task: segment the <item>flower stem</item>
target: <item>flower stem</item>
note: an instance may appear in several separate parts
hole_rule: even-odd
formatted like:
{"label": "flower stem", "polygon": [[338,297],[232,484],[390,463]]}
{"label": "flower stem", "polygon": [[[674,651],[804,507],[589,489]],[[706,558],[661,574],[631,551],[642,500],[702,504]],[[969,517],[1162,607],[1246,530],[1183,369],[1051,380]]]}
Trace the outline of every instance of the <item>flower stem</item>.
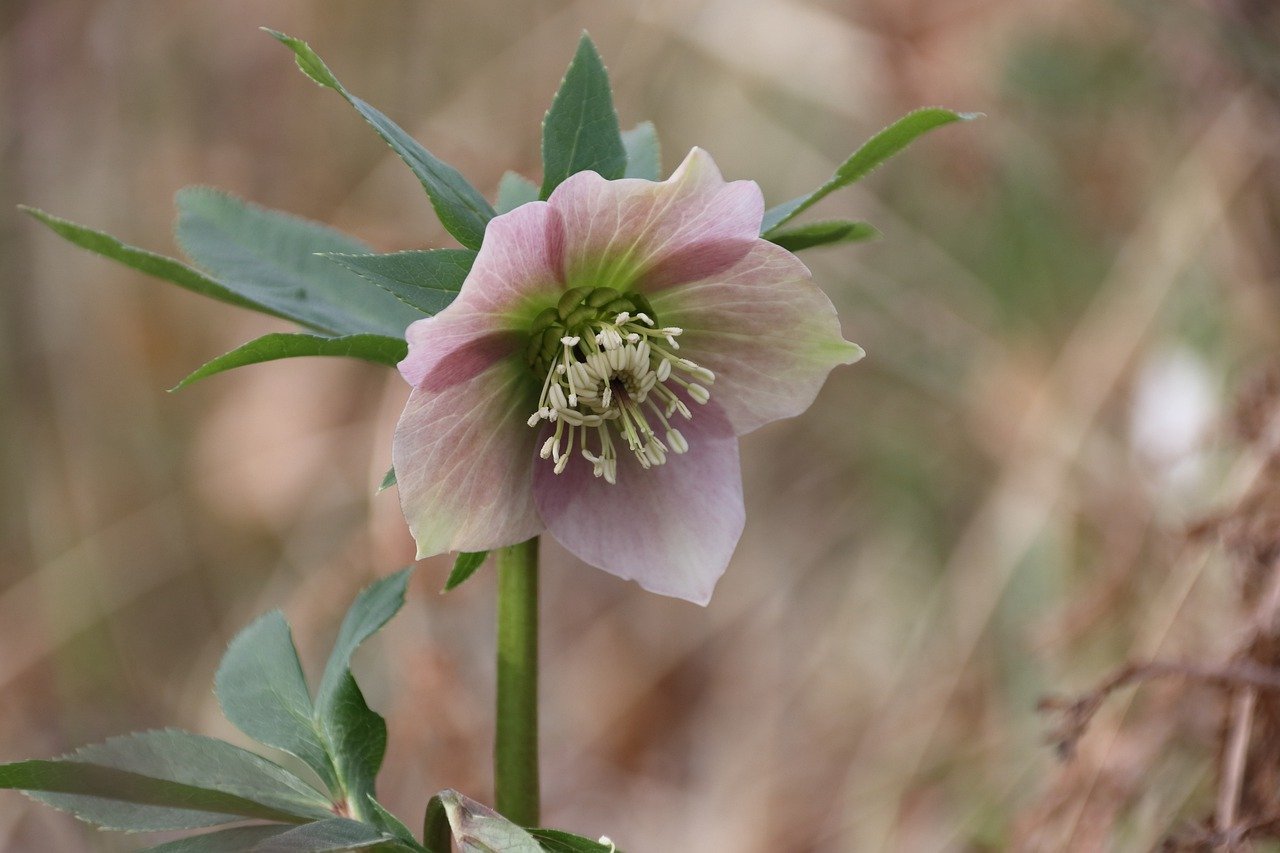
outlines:
{"label": "flower stem", "polygon": [[538,757],[538,538],[497,551],[498,589],[498,613],[496,719],[494,766],[497,811],[520,826],[538,826],[540,801]]}

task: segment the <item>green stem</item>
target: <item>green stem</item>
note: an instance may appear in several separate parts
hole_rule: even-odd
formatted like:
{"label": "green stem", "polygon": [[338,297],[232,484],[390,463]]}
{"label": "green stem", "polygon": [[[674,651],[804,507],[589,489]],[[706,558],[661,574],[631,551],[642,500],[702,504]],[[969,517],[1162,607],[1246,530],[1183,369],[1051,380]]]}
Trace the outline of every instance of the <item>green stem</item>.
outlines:
{"label": "green stem", "polygon": [[538,826],[540,802],[538,760],[538,538],[499,550],[497,554],[498,586],[498,612],[496,722],[494,765],[497,811],[520,826],[531,827]]}

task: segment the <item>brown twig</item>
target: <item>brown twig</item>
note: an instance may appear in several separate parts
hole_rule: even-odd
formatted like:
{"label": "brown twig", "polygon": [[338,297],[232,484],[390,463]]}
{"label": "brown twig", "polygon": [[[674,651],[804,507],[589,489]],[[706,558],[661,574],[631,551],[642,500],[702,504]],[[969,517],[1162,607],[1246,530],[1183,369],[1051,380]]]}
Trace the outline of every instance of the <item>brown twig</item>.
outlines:
{"label": "brown twig", "polygon": [[1144,663],[1131,663],[1123,667],[1094,689],[1074,699],[1060,696],[1047,696],[1038,703],[1038,710],[1045,712],[1060,712],[1063,716],[1061,725],[1051,733],[1050,738],[1056,745],[1061,758],[1068,759],[1073,756],[1077,745],[1097,711],[1112,693],[1129,685],[1161,678],[1174,677],[1187,678],[1222,687],[1243,687],[1267,691],[1280,691],[1280,669],[1261,666],[1247,662],[1241,662],[1215,666],[1202,664],[1161,661],[1151,661]]}

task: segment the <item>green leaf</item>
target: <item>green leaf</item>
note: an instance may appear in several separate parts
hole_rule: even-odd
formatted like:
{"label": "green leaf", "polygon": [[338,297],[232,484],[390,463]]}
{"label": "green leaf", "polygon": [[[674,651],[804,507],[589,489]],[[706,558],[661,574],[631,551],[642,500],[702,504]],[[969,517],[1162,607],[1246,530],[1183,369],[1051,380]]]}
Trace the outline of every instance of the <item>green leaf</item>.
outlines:
{"label": "green leaf", "polygon": [[384,718],[369,708],[354,678],[349,671],[345,671],[326,717],[319,719],[326,737],[332,745],[334,759],[347,803],[352,813],[365,819],[370,809],[369,804],[375,793],[375,781],[386,751],[387,729]]}
{"label": "green leaf", "polygon": [[860,241],[879,237],[881,233],[867,222],[840,220],[815,222],[789,228],[773,229],[767,236],[768,240],[792,252],[824,245]]}
{"label": "green leaf", "polygon": [[771,231],[805,210],[832,192],[856,182],[877,166],[903,149],[921,135],[935,128],[958,121],[964,121],[979,117],[977,113],[957,113],[943,108],[924,108],[909,113],[878,133],[865,143],[842,164],[828,181],[810,194],[793,199],[766,211],[761,229],[763,235],[769,239]]}
{"label": "green leaf", "polygon": [[466,247],[476,249],[480,247],[487,223],[496,213],[484,198],[456,169],[441,161],[381,112],[348,92],[308,44],[283,33],[263,28],[293,51],[299,68],[318,84],[336,91],[359,112],[415,174],[424,188],[443,226]]}
{"label": "green leaf", "polygon": [[447,307],[457,295],[473,264],[477,253],[469,249],[440,249],[407,251],[385,254],[326,254],[325,258],[349,270],[390,293],[403,302],[425,315],[432,316]]}
{"label": "green leaf", "polygon": [[324,851],[343,851],[363,849],[397,840],[365,823],[340,817],[332,818],[305,824],[293,828],[284,833],[263,840],[250,850],[262,853],[285,853],[289,851],[306,851],[310,853],[320,853]]}
{"label": "green leaf", "polygon": [[168,281],[193,292],[230,304],[311,325],[294,315],[292,300],[270,299],[263,301],[239,292],[179,261],[128,245],[109,235],[32,208],[23,206],[21,210],[47,226],[61,237],[78,246],[152,276]]}
{"label": "green leaf", "polygon": [[404,603],[407,584],[414,567],[409,567],[381,579],[360,592],[346,614],[317,692],[316,707],[320,716],[324,717],[334,701],[342,680],[349,669],[351,656],[361,643],[385,625]]}
{"label": "green leaf", "polygon": [[544,851],[551,853],[616,853],[617,849],[588,838],[557,830],[547,829],[534,829],[529,832],[539,843]]}
{"label": "green leaf", "polygon": [[488,555],[489,551],[463,552],[458,554],[453,568],[444,587],[443,592],[448,592],[465,582],[471,575],[475,573],[485,561]]}
{"label": "green leaf", "polygon": [[396,471],[392,467],[384,476],[377,490],[378,494],[390,488],[397,483]]}
{"label": "green leaf", "polygon": [[368,798],[374,794],[376,777],[385,753],[386,741],[386,724],[381,716],[369,709],[349,669],[351,656],[362,642],[382,627],[403,606],[405,590],[412,568],[408,568],[375,583],[361,592],[346,614],[317,691],[315,706],[315,718],[327,742],[331,744],[338,776],[351,811],[359,816],[364,816]]}
{"label": "green leaf", "polygon": [[390,366],[394,366],[407,355],[407,343],[402,339],[383,335],[361,334],[333,338],[299,333],[272,333],[256,339],[211,360],[187,376],[170,390],[178,391],[201,379],[242,366],[295,357],[326,356],[354,358]]}
{"label": "green leaf", "polygon": [[425,849],[416,843],[411,830],[370,795],[367,799],[369,820],[370,824],[384,833],[408,842],[417,849]]}
{"label": "green leaf", "polygon": [[542,154],[544,171],[541,195],[545,200],[562,181],[578,172],[591,170],[610,180],[622,177],[627,167],[627,156],[622,140],[607,72],[589,35],[584,34],[543,122]]}
{"label": "green leaf", "polygon": [[331,790],[338,786],[336,773],[326,745],[314,721],[313,705],[289,627],[282,613],[277,610],[264,615],[240,632],[230,643],[215,677],[215,693],[226,717],[243,732],[258,741],[296,756],[314,770]]}
{"label": "green leaf", "polygon": [[423,315],[364,279],[316,255],[328,252],[362,254],[370,251],[363,243],[326,226],[276,211],[269,211],[210,188],[194,187],[181,190],[176,197],[179,214],[176,235],[186,254],[228,288],[283,311],[303,324],[334,335],[371,333],[403,338],[405,327]]}
{"label": "green leaf", "polygon": [[499,182],[496,210],[500,214],[508,212],[522,205],[539,199],[539,186],[513,171],[506,171]]}
{"label": "green leaf", "polygon": [[261,825],[236,827],[184,838],[148,848],[143,853],[240,853],[244,851],[256,849],[256,845],[265,840],[276,837],[294,828],[292,825]]}
{"label": "green leaf", "polygon": [[452,790],[444,790],[438,795],[447,815],[453,834],[455,842],[463,853],[542,853],[542,849],[536,840],[525,830],[488,808]]}
{"label": "green leaf", "polygon": [[86,747],[58,760],[23,762],[0,766],[0,788],[22,789],[41,801],[105,828],[127,830],[164,830],[210,826],[246,817],[290,822],[331,817],[330,802],[319,792],[288,771],[259,756],[219,740],[175,730],[158,730],[119,737]]}
{"label": "green leaf", "polygon": [[655,126],[652,122],[646,121],[621,134],[628,161],[623,177],[657,181],[661,179],[660,145]]}

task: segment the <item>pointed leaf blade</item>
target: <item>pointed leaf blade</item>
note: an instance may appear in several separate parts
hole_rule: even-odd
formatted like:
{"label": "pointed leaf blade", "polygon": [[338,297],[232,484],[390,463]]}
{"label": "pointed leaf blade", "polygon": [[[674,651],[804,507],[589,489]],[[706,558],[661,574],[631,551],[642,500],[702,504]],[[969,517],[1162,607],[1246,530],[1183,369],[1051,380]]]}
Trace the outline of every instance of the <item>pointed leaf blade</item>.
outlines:
{"label": "pointed leaf blade", "polygon": [[657,181],[661,180],[661,169],[660,144],[654,124],[645,120],[629,130],[622,133],[622,138],[627,158],[627,165],[623,177]]}
{"label": "pointed leaf blade", "polygon": [[0,766],[0,787],[23,790],[40,800],[105,828],[132,830],[182,829],[214,825],[247,817],[292,822],[331,816],[328,798],[288,771],[259,756],[222,741],[175,730],[156,730],[119,737],[86,747],[58,760],[23,762]]}
{"label": "pointed leaf blade", "polygon": [[148,275],[168,281],[190,291],[230,304],[309,325],[306,321],[295,315],[288,306],[269,304],[236,291],[182,262],[129,245],[107,234],[52,215],[40,210],[24,206],[20,209],[75,245],[118,262]]}
{"label": "pointed leaf blade", "polygon": [[380,493],[396,485],[397,481],[396,473],[394,468],[390,468],[381,481],[376,493]]}
{"label": "pointed leaf blade", "polygon": [[540,197],[545,199],[563,181],[576,172],[591,170],[610,180],[622,177],[627,165],[627,155],[623,144],[606,69],[590,37],[585,32],[544,120],[542,148],[544,174]]}
{"label": "pointed leaf blade", "polygon": [[496,210],[500,214],[508,212],[524,204],[538,200],[539,196],[539,186],[516,172],[506,171],[499,182]]}
{"label": "pointed leaf blade", "polygon": [[265,839],[250,849],[256,853],[289,853],[293,852],[320,853],[327,851],[344,851],[365,849],[381,844],[394,843],[396,839],[367,824],[345,818],[337,817],[305,824]]}
{"label": "pointed leaf blade", "polygon": [[449,592],[470,578],[480,567],[486,561],[489,551],[480,552],[463,552],[458,554],[453,568],[442,591]]}
{"label": "pointed leaf blade", "polygon": [[899,119],[876,134],[859,148],[840,166],[829,180],[813,192],[769,209],[765,215],[761,231],[767,238],[770,232],[834,191],[856,182],[883,162],[899,152],[920,136],[929,131],[954,122],[971,120],[981,115],[976,113],[959,113],[946,109],[933,107],[916,110]]}
{"label": "pointed leaf blade", "polygon": [[370,333],[402,338],[406,327],[423,315],[364,279],[316,255],[328,252],[366,254],[369,247],[345,234],[315,222],[253,205],[224,193],[204,187],[192,187],[179,191],[177,237],[187,255],[226,286],[268,305],[277,305],[315,328],[339,335]]}
{"label": "pointed leaf blade", "polygon": [[477,253],[469,249],[440,249],[407,251],[384,254],[327,254],[322,257],[343,267],[388,292],[423,315],[432,316],[446,308],[457,296],[474,262]]}
{"label": "pointed leaf blade", "polygon": [[426,192],[443,226],[467,248],[479,249],[487,222],[496,214],[488,202],[456,169],[440,160],[381,112],[349,93],[307,43],[277,31],[266,29],[268,33],[292,50],[299,68],[315,82],[337,92],[354,107],[416,175]]}
{"label": "pointed leaf blade", "polygon": [[244,629],[231,641],[215,676],[215,693],[226,717],[243,732],[258,741],[296,756],[313,769],[331,789],[337,782],[333,763],[313,720],[313,706],[289,627],[282,613],[277,610],[264,615]]}
{"label": "pointed leaf blade", "polygon": [[794,227],[775,229],[766,236],[768,240],[792,252],[820,246],[874,239],[880,237],[880,232],[868,223],[859,221],[841,220],[809,223]]}
{"label": "pointed leaf blade", "polygon": [[361,591],[346,614],[317,692],[315,705],[319,716],[323,719],[331,709],[350,665],[351,656],[361,643],[385,625],[404,603],[405,591],[413,567],[409,567],[378,581]]}
{"label": "pointed leaf blade", "polygon": [[334,338],[294,333],[272,333],[253,340],[207,362],[184,378],[170,390],[178,391],[202,379],[243,366],[296,357],[347,357],[394,367],[408,353],[405,340],[384,335],[364,334],[343,336]]}
{"label": "pointed leaf blade", "polygon": [[619,853],[616,846],[612,847],[591,839],[559,830],[545,829],[534,829],[529,831],[546,853]]}
{"label": "pointed leaf blade", "polygon": [[235,827],[184,838],[147,848],[143,853],[242,853],[247,850],[253,850],[258,843],[278,836],[294,828],[292,825],[263,825]]}

